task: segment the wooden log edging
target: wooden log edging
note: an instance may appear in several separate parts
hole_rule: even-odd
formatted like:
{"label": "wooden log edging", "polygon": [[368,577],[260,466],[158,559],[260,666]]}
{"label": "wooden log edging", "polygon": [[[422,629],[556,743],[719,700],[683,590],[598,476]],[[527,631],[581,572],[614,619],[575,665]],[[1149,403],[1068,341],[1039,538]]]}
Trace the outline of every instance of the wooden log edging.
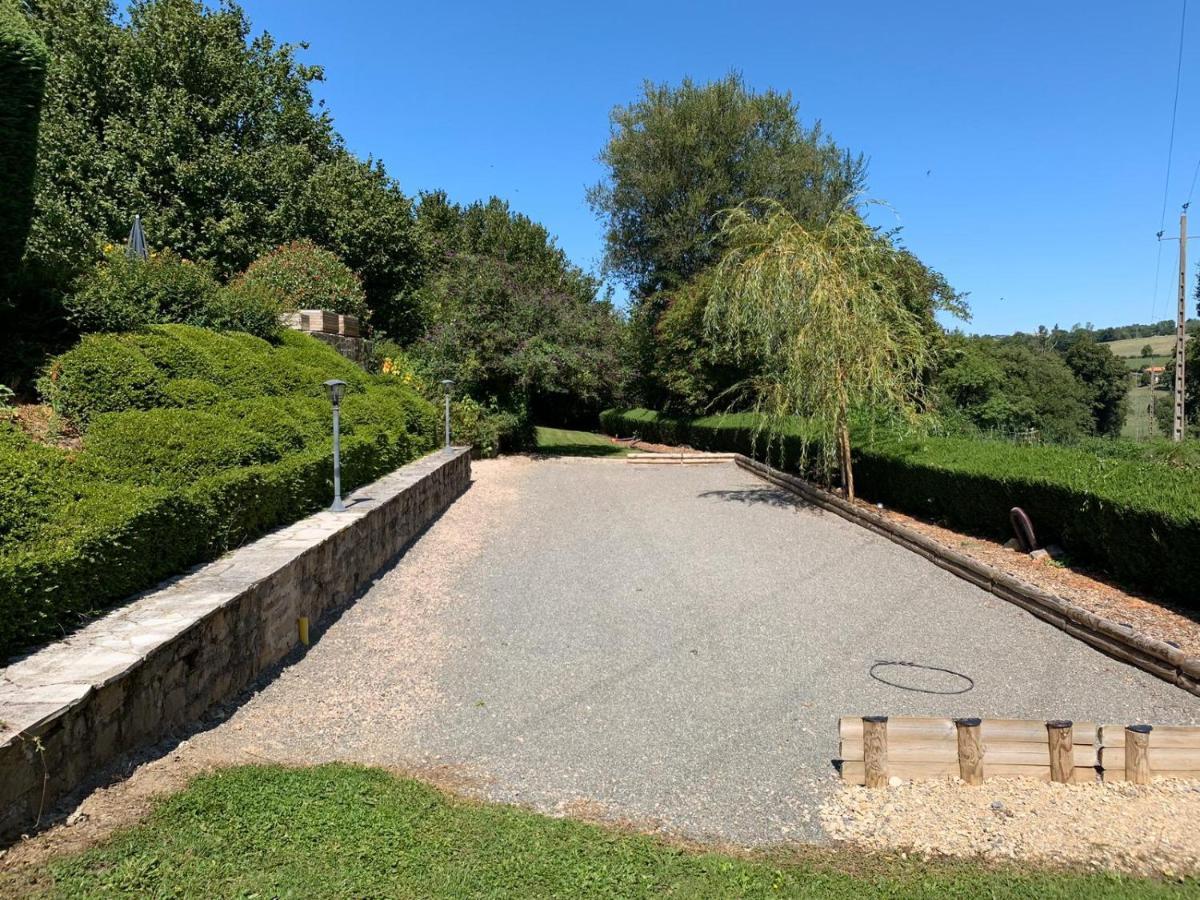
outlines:
{"label": "wooden log edging", "polygon": [[1200,696],[1200,657],[1189,656],[1170,644],[1126,629],[1083,608],[966,555],[873,511],[853,504],[798,477],[784,473],[742,454],[737,454],[736,463],[767,481],[798,495],[807,501],[885,537],[965,580],[1019,606],[1047,622],[1115,658],[1136,666],[1195,695]]}
{"label": "wooden log edging", "polygon": [[1156,779],[1200,779],[1200,726],[1153,726],[1142,723],[1121,725],[1051,720],[866,716],[842,716],[838,721],[840,775],[843,782],[881,789],[895,782],[959,778],[965,785],[978,785],[995,778],[1028,778],[1061,783],[1127,782],[1145,785]]}

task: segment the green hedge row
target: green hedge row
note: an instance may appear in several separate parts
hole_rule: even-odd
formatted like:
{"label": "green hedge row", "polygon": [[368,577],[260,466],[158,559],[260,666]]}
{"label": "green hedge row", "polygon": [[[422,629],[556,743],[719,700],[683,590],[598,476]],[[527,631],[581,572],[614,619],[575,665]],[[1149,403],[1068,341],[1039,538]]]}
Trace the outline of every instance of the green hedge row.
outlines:
{"label": "green hedge row", "polygon": [[[1156,461],[1147,453],[1117,445],[1109,452],[1097,453],[1095,447],[1024,446],[1001,442],[949,437],[897,438],[878,436],[855,447],[856,484],[862,497],[961,529],[1002,539],[1012,535],[1008,511],[1018,505],[1030,515],[1041,543],[1059,542],[1074,558],[1105,571],[1125,584],[1200,607],[1200,594],[1190,565],[1200,557],[1200,468]],[[611,410],[601,414],[602,429],[613,435],[639,434],[645,440],[688,444],[698,449],[742,452],[766,459],[762,440],[754,447],[755,418],[748,415],[681,419],[665,417],[648,410]],[[798,428],[771,449],[771,463],[796,470],[804,437]]]}
{"label": "green hedge row", "polygon": [[[159,326],[142,333],[88,338],[55,362],[54,398],[71,410],[88,411],[82,451],[74,453],[34,443],[9,424],[0,429],[0,555],[0,658],[63,635],[86,619],[139,590],[329,504],[332,489],[331,412],[320,385],[326,378],[341,377],[351,385],[343,404],[342,481],[346,491],[372,480],[437,446],[438,410],[393,378],[369,376],[318,341],[296,333],[277,346],[242,335],[224,335],[184,326]],[[169,392],[130,391],[130,381],[111,374],[139,371],[138,384],[168,385],[192,381],[188,407],[152,405],[178,402]],[[78,375],[83,369],[104,374],[94,381]],[[127,408],[114,411],[116,395]]]}
{"label": "green hedge row", "polygon": [[15,0],[0,0],[0,95],[0,288],[20,260],[33,215],[34,183],[39,122],[48,56],[45,46],[34,32]]}

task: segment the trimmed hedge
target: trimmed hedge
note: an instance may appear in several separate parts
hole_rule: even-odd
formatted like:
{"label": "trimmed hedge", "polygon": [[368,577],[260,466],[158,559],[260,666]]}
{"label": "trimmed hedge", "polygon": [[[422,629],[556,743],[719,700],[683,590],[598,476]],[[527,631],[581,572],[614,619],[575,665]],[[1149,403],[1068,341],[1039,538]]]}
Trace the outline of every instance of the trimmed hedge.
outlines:
{"label": "trimmed hedge", "polygon": [[[1135,449],[1116,442],[1102,454],[1095,447],[1031,446],[964,438],[930,437],[899,439],[882,435],[855,448],[855,482],[862,497],[965,530],[998,538],[1010,537],[1009,509],[1020,505],[1031,517],[1040,541],[1060,543],[1074,558],[1098,567],[1126,584],[1200,607],[1191,563],[1200,557],[1200,468],[1157,461],[1167,451]],[[698,449],[733,451],[766,458],[762,442],[753,447],[755,417],[747,415],[681,419],[661,416],[649,410],[607,411],[601,414],[602,428],[612,435],[638,434],[645,440],[688,444]],[[771,464],[795,470],[803,437],[799,428],[771,450]],[[1187,452],[1167,458],[1188,459]]]}
{"label": "trimmed hedge", "polygon": [[438,410],[410,389],[387,378],[368,376],[327,346],[306,335],[294,334],[277,346],[243,335],[223,335],[184,326],[159,326],[138,334],[90,336],[56,361],[58,377],[49,381],[57,405],[78,415],[86,427],[83,451],[73,453],[36,444],[8,424],[0,429],[0,565],[0,658],[60,636],[136,591],[328,505],[332,492],[331,413],[320,382],[337,376],[351,384],[343,407],[342,482],[346,491],[374,479],[438,445]]}
{"label": "trimmed hedge", "polygon": [[45,46],[35,33],[15,0],[0,0],[0,106],[0,287],[5,282],[20,260],[33,216],[34,189],[39,122],[49,56]]}

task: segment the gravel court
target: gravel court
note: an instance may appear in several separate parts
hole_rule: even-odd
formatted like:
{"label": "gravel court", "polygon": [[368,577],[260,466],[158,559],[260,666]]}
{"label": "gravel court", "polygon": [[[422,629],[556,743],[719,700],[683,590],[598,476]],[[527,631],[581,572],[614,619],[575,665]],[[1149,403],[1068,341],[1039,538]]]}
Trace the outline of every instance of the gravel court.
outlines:
{"label": "gravel court", "polygon": [[[734,465],[647,466],[584,460],[542,460],[526,467],[513,513],[490,528],[476,565],[464,569],[456,589],[464,651],[447,655],[437,678],[443,699],[407,735],[407,744],[425,763],[463,764],[486,776],[485,796],[550,811],[579,810],[691,835],[747,844],[825,837],[814,810],[835,789],[836,719],[844,714],[967,715],[1195,723],[1200,715],[1200,699],[1114,660],[886,540],[831,514],[803,506]],[[952,669],[975,680],[968,693],[950,696],[907,691],[872,680],[867,672],[878,659],[910,661]],[[893,672],[909,684],[939,687],[911,671]],[[484,463],[478,478],[493,477]]]}
{"label": "gravel court", "polygon": [[[840,790],[834,768],[837,717],[850,714],[1014,716],[1184,723],[1200,722],[1200,699],[1113,660],[885,539],[829,513],[807,507],[731,463],[699,466],[635,465],[619,461],[513,457],[474,464],[474,484],[358,601],[321,628],[310,651],[237,707],[226,721],[190,739],[180,756],[199,763],[351,760],[424,774],[480,797],[744,845],[828,838],[817,810]],[[975,680],[970,692],[952,696],[910,692],[872,680],[867,672],[877,660],[905,660],[953,669]],[[909,683],[938,686],[902,671]]]}

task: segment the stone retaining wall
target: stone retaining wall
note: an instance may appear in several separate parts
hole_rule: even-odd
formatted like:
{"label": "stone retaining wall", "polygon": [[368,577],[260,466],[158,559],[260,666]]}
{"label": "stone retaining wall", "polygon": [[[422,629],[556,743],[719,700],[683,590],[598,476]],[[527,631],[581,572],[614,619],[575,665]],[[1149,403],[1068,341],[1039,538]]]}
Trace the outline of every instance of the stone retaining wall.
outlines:
{"label": "stone retaining wall", "polygon": [[155,742],[199,718],[209,707],[238,693],[298,645],[297,617],[305,616],[315,623],[324,613],[349,601],[470,483],[470,448],[456,448],[431,454],[349,495],[345,513],[321,512],[271,534],[142,595],[69,637],[0,671],[0,837],[31,831],[54,803],[103,770],[120,755]]}

